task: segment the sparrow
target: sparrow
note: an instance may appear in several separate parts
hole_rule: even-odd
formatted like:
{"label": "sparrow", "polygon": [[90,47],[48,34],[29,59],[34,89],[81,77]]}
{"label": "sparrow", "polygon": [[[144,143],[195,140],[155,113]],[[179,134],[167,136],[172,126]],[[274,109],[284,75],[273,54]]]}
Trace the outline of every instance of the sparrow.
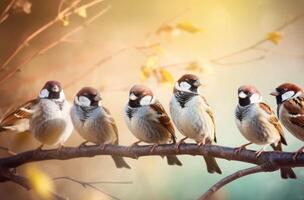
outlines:
{"label": "sparrow", "polygon": [[[303,89],[296,85],[291,83],[284,83],[277,87],[271,94],[276,97],[277,107],[277,114],[280,120],[287,130],[293,134],[297,138],[302,141],[304,141],[304,93]],[[298,150],[294,156],[294,160],[299,154],[304,152],[304,146]]]}
{"label": "sparrow", "polygon": [[70,106],[68,102],[65,97],[62,87],[61,83],[57,81],[47,81],[43,87],[40,91],[37,98],[30,100],[20,106],[14,111],[7,114],[3,119],[0,124],[1,129],[4,130],[24,131],[26,128],[18,128],[18,123],[25,123],[28,128],[33,135],[41,144],[37,150],[39,150],[45,145],[59,145],[59,150],[72,133],[73,127],[70,116]]}
{"label": "sparrow", "polygon": [[[131,89],[129,93],[129,100],[125,108],[125,120],[127,125],[129,129],[133,134],[139,141],[134,143],[132,146],[141,143],[139,142],[153,143],[151,150],[151,153],[157,145],[162,144],[166,144],[170,142],[176,143],[175,136],[175,131],[170,119],[165,110],[161,104],[153,95],[152,91],[147,87],[143,85],[134,85]],[[170,165],[176,165],[181,166],[182,164],[175,155],[167,155],[167,163]]]}
{"label": "sparrow", "polygon": [[[243,85],[238,90],[238,104],[236,108],[235,114],[236,124],[242,135],[250,142],[236,149],[236,153],[237,152],[249,145],[253,143],[258,145],[262,145],[261,150],[257,151],[256,154],[257,157],[261,155],[265,148],[271,145],[274,150],[278,151],[282,151],[282,144],[287,145],[284,135],[283,129],[281,124],[276,117],[274,113],[271,109],[266,103],[262,102],[262,97],[260,93],[254,86],[248,85]],[[291,168],[281,168],[281,177],[285,179],[288,178],[296,178],[295,174]]]}
{"label": "sparrow", "polygon": [[[100,105],[100,102],[102,99],[99,91],[94,88],[90,87],[84,87],[77,93],[71,110],[71,116],[73,124],[76,130],[82,138],[86,140],[81,146],[88,142],[96,144],[100,144],[103,149],[107,144],[113,144],[118,145],[118,130],[115,122],[108,109]],[[125,161],[122,157],[112,156],[112,160],[113,159],[117,168],[126,168],[130,169],[130,167]]]}
{"label": "sparrow", "polygon": [[[214,116],[212,110],[208,104],[205,98],[200,94],[198,89],[201,85],[199,78],[195,75],[191,74],[185,74],[176,82],[173,91],[173,95],[170,102],[170,113],[173,121],[175,125],[181,134],[185,136],[184,138],[177,143],[177,150],[182,142],[188,138],[192,139],[198,143],[199,145],[210,144],[217,141],[216,138],[216,134]],[[203,156],[207,166],[207,171],[210,173],[217,173],[221,174],[222,172],[215,159],[215,158],[209,155]]]}

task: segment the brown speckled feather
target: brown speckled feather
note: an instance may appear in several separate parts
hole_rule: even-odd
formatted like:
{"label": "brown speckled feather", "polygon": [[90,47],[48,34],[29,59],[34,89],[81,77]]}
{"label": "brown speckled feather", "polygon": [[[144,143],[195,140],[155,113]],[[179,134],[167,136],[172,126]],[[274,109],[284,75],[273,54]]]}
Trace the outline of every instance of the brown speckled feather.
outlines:
{"label": "brown speckled feather", "polygon": [[156,103],[150,105],[152,109],[156,111],[159,115],[158,117],[160,124],[161,124],[170,132],[171,136],[172,139],[174,143],[176,142],[175,137],[175,131],[172,123],[168,115],[163,107],[159,101],[154,102]]}
{"label": "brown speckled feather", "polygon": [[266,113],[270,115],[269,118],[269,122],[274,125],[274,126],[278,131],[280,135],[281,139],[281,142],[286,145],[287,145],[287,143],[284,137],[284,132],[281,124],[278,120],[274,113],[271,109],[267,104],[260,102],[262,103],[259,103],[260,108],[264,110]]}
{"label": "brown speckled feather", "polygon": [[11,112],[10,112],[5,116],[3,118],[0,123],[1,128],[2,127],[14,125],[16,122],[17,121],[21,119],[28,119],[30,118],[32,114],[21,110],[23,108],[30,110],[31,110],[33,106],[37,104],[39,100],[38,99],[35,99],[28,101],[20,106],[16,109]]}
{"label": "brown speckled feather", "polygon": [[112,127],[116,136],[117,140],[115,143],[116,144],[118,144],[119,140],[118,142],[118,129],[114,120],[112,117],[112,116],[109,110],[106,108],[102,106],[102,109],[106,112],[108,116]]}
{"label": "brown speckled feather", "polygon": [[304,127],[304,97],[302,96],[298,97],[297,97],[288,101],[286,101],[280,106],[284,106],[284,107],[292,117],[290,117],[290,121],[294,124],[301,127]]}
{"label": "brown speckled feather", "polygon": [[[216,128],[214,115],[212,110],[209,106],[208,109],[206,111],[207,113],[210,117],[214,126],[214,140],[215,144],[217,142],[216,135]],[[201,97],[208,106],[210,105],[208,104],[206,99],[205,97],[201,95]]]}

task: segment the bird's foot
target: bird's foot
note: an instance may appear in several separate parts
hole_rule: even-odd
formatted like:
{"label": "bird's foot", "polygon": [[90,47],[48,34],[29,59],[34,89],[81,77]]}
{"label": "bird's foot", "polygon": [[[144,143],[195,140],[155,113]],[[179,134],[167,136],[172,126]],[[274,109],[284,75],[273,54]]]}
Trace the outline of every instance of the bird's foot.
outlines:
{"label": "bird's foot", "polygon": [[42,147],[45,145],[41,144],[42,145],[38,146],[39,147],[34,150],[34,155],[38,154],[41,150],[42,152]]}
{"label": "bird's foot", "polygon": [[255,153],[257,159],[260,155],[261,157],[261,155],[264,151],[264,149],[262,149],[260,150],[256,152]]}
{"label": "bird's foot", "polygon": [[139,141],[135,142],[130,146],[131,148],[134,147],[138,146],[138,144],[142,141]]}
{"label": "bird's foot", "polygon": [[304,153],[304,146],[302,147],[296,152],[295,153],[293,157],[293,160],[296,160],[299,155],[303,153]]}
{"label": "bird's foot", "polygon": [[64,147],[62,144],[60,144],[56,151],[57,151],[57,154],[59,154],[62,150]]}
{"label": "bird's foot", "polygon": [[101,144],[97,147],[99,148],[103,151],[104,151],[107,145],[108,144],[103,144],[105,143]]}
{"label": "bird's foot", "polygon": [[158,145],[159,144],[154,144],[151,146],[150,153],[153,153],[155,149]]}
{"label": "bird's foot", "polygon": [[241,152],[241,151],[246,149],[247,148],[245,147],[249,145],[253,143],[247,143],[243,145],[241,145],[241,146],[234,149],[234,154],[237,154]]}
{"label": "bird's foot", "polygon": [[175,147],[175,151],[178,153],[179,153],[180,147],[181,144],[185,142],[184,141],[189,137],[186,137],[180,140],[180,141],[176,143]]}
{"label": "bird's foot", "polygon": [[77,147],[80,149],[87,146],[86,143],[87,145],[88,141],[86,141],[82,143]]}

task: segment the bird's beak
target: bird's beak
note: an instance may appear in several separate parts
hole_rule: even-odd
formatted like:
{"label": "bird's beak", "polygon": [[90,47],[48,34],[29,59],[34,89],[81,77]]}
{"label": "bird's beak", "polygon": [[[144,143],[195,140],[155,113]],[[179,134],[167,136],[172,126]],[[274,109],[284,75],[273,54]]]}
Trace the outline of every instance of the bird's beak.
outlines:
{"label": "bird's beak", "polygon": [[59,92],[60,90],[58,86],[56,85],[52,87],[52,91],[55,92]]}
{"label": "bird's beak", "polygon": [[192,84],[196,87],[202,86],[202,85],[199,80],[197,80]]}
{"label": "bird's beak", "polygon": [[278,96],[280,94],[276,91],[274,91],[269,94],[273,96]]}
{"label": "bird's beak", "polygon": [[95,101],[99,101],[103,99],[98,95],[97,94],[94,98]]}

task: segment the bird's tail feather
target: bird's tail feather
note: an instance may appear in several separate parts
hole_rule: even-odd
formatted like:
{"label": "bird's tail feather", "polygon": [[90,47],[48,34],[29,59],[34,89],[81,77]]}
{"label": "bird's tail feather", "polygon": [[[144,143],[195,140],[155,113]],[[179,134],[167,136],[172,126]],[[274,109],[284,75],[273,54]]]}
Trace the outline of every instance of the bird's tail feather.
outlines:
{"label": "bird's tail feather", "polygon": [[181,161],[176,157],[178,156],[172,155],[168,156],[166,156],[168,165],[175,165],[182,166],[182,165]]}
{"label": "bird's tail feather", "polygon": [[[293,168],[287,168],[285,167],[280,169],[281,178],[286,179],[295,179],[297,178],[296,175],[292,169]],[[276,145],[273,144],[271,145],[274,150],[277,151],[282,151],[282,146],[280,142]]]}
{"label": "bird's tail feather", "polygon": [[215,173],[222,174],[222,172],[216,161],[214,157],[207,155],[203,157],[205,158],[204,159],[206,163],[207,169],[208,172],[211,173]]}
{"label": "bird's tail feather", "polygon": [[124,168],[131,169],[131,168],[122,157],[116,156],[112,156],[112,158],[114,161],[117,168]]}

